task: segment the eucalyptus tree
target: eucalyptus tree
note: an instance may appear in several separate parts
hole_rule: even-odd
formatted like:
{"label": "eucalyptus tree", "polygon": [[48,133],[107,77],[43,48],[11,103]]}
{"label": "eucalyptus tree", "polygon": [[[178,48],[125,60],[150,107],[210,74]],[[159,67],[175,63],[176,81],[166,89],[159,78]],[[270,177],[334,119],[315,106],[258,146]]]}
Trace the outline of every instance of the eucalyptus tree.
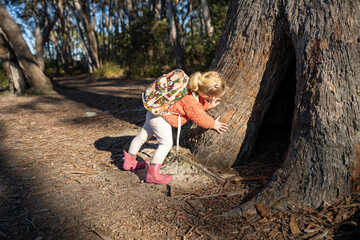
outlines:
{"label": "eucalyptus tree", "polygon": [[23,75],[28,86],[35,92],[44,92],[52,90],[52,85],[50,81],[39,66],[36,59],[32,54],[29,48],[22,35],[20,28],[9,14],[3,4],[0,1],[0,27],[5,35],[8,42],[7,46],[12,48],[8,50],[13,52],[16,57],[17,62],[21,69]]}
{"label": "eucalyptus tree", "polygon": [[211,68],[219,71],[227,80],[229,88],[223,99],[223,107],[213,112],[229,125],[229,131],[221,137],[212,132],[202,132],[195,128],[189,133],[190,140],[188,144],[200,159],[206,164],[225,168],[229,168],[234,164],[247,162],[252,152],[259,128],[272,99],[281,82],[293,80],[284,75],[294,61],[294,75],[296,91],[288,101],[293,101],[294,105],[290,142],[283,165],[273,176],[264,189],[247,202],[227,214],[240,214],[253,213],[257,203],[284,210],[305,207],[317,208],[324,203],[332,204],[349,196],[355,184],[360,178],[359,156],[360,136],[360,93],[360,60],[359,27],[360,9],[356,1],[346,0],[323,1],[297,0],[284,1],[242,0],[233,0],[229,8],[225,28],[221,37],[219,47]]}
{"label": "eucalyptus tree", "polygon": [[77,0],[69,0],[68,6],[73,13],[76,20],[78,31],[80,35],[83,46],[83,50],[85,51],[87,58],[89,68],[90,72],[93,72],[102,65],[100,57],[98,41],[95,30],[95,15],[94,13],[95,9],[93,1]]}

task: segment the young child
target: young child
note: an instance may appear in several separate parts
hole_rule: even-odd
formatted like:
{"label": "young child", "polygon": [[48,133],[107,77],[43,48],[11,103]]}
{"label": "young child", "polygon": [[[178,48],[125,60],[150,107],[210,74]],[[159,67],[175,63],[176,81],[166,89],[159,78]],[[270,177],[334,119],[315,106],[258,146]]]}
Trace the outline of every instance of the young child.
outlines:
{"label": "young child", "polygon": [[[180,113],[181,125],[185,124],[189,119],[196,123],[201,127],[215,130],[219,133],[226,132],[227,128],[227,124],[221,122],[213,118],[204,111],[215,107],[220,104],[219,100],[223,95],[225,91],[225,83],[219,74],[214,71],[210,71],[203,73],[197,72],[191,75],[189,82],[189,93],[184,97],[173,105],[167,112],[176,114],[171,114],[159,116],[154,115],[148,111],[146,115],[146,121],[139,133],[132,141],[127,154],[124,149],[124,161],[123,168],[127,170],[144,168],[146,165],[147,172],[145,181],[150,183],[167,184],[171,182],[173,176],[164,174],[160,174],[159,170],[163,162],[173,145],[172,127],[178,128],[178,115]],[[145,159],[145,163],[136,161],[137,154],[143,144],[150,139],[154,134],[157,138],[159,145],[153,156],[150,165]]]}

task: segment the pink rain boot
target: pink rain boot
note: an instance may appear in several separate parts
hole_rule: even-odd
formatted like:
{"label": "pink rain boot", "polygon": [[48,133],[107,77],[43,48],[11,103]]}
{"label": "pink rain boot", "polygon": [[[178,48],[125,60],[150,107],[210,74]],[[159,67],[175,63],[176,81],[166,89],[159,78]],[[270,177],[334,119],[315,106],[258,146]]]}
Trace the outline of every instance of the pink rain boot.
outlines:
{"label": "pink rain boot", "polygon": [[137,155],[132,155],[128,153],[124,150],[123,149],[124,154],[124,158],[123,169],[125,170],[129,170],[133,169],[133,170],[137,169],[141,169],[145,167],[145,162],[138,162],[136,159]]}
{"label": "pink rain boot", "polygon": [[160,164],[154,165],[150,165],[145,159],[145,161],[147,172],[145,181],[149,183],[166,184],[170,183],[172,180],[172,176],[170,175],[163,174],[159,173],[159,170],[162,165]]}

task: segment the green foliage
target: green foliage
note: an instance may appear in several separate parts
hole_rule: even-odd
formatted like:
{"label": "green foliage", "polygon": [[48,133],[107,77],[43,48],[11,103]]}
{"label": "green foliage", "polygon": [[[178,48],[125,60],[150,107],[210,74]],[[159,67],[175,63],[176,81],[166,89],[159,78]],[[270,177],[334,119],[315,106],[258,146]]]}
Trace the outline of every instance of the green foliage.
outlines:
{"label": "green foliage", "polygon": [[6,74],[1,65],[0,66],[0,90],[7,89],[9,86],[9,81]]}
{"label": "green foliage", "polygon": [[[200,65],[200,70],[208,69],[215,54],[218,47],[218,42],[223,29],[225,24],[226,15],[228,7],[228,1],[212,1],[211,7],[212,23],[214,30],[213,35],[209,38],[204,30],[198,29],[197,25],[193,26],[193,30],[194,34],[189,36],[187,46],[186,45],[187,64],[192,65]],[[193,20],[199,23],[201,21],[200,16]]]}
{"label": "green foliage", "polygon": [[225,24],[226,15],[228,7],[224,2],[220,1],[217,3],[213,3],[212,6],[212,21],[214,29],[214,33],[212,37],[209,37],[206,41],[204,45],[205,53],[205,65],[210,66],[212,60],[215,54],[218,47],[218,43]]}
{"label": "green foliage", "polygon": [[115,77],[120,77],[124,75],[124,69],[123,69],[118,65],[115,63],[111,61],[110,61],[106,63],[93,74],[93,76],[98,77],[110,77],[108,78]]}
{"label": "green foliage", "polygon": [[56,60],[49,59],[45,59],[45,74],[50,77],[52,77],[59,76],[65,74],[65,72],[62,66],[60,61]]}
{"label": "green foliage", "polygon": [[117,38],[117,45],[119,60],[120,64],[128,69],[126,73],[130,76],[158,76],[162,71],[162,66],[166,65],[171,58],[171,57],[167,48],[167,41],[166,37],[168,29],[167,19],[157,20],[155,18],[154,12],[149,11],[145,8],[135,10],[137,11],[142,11],[142,14],[134,19],[128,27],[123,26],[124,28],[123,32],[121,32]]}

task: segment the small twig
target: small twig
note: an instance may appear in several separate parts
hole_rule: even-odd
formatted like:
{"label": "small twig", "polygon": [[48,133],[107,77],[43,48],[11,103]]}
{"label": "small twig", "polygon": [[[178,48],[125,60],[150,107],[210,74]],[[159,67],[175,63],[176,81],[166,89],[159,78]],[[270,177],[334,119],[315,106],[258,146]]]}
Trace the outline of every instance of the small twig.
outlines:
{"label": "small twig", "polygon": [[28,214],[28,212],[26,208],[25,211],[26,209],[25,213],[22,213],[17,216],[7,219],[0,219],[0,222],[12,222],[16,220],[18,220],[24,216],[27,216]]}
{"label": "small twig", "polygon": [[38,211],[33,211],[32,214],[37,213],[39,213],[49,211],[49,209],[45,208],[46,209],[36,210]]}
{"label": "small twig", "polygon": [[225,196],[229,197],[230,196],[234,196],[239,195],[244,193],[244,191],[243,190],[239,190],[239,191],[228,192],[215,194],[209,195],[207,195],[199,197],[197,197],[201,199],[206,198],[208,198],[221,196]]}
{"label": "small twig", "polygon": [[0,232],[0,236],[6,237],[7,239],[7,235],[1,231]]}
{"label": "small twig", "polygon": [[335,209],[342,208],[346,208],[359,207],[360,205],[360,203],[356,204],[352,204],[339,206],[333,207],[331,208]]}
{"label": "small twig", "polygon": [[24,219],[32,225],[34,230],[36,229],[36,228],[35,224],[26,217]]}
{"label": "small twig", "polygon": [[100,233],[93,229],[91,229],[92,231],[104,240],[114,240]]}

